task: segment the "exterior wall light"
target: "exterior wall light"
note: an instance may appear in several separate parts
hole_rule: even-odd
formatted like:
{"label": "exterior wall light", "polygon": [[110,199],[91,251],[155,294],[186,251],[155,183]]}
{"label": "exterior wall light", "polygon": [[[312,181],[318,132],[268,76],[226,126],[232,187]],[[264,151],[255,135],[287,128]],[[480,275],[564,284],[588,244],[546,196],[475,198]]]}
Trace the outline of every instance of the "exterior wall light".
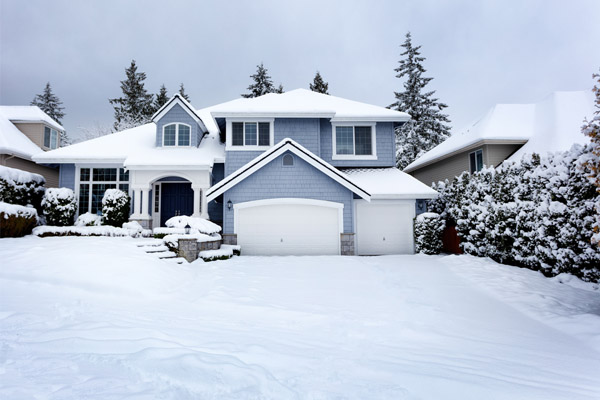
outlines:
{"label": "exterior wall light", "polygon": [[228,200],[227,204],[228,210],[231,210],[233,206],[233,204],[231,200]]}
{"label": "exterior wall light", "polygon": [[191,226],[189,224],[186,224],[185,228],[184,226],[185,234],[188,235],[190,234]]}

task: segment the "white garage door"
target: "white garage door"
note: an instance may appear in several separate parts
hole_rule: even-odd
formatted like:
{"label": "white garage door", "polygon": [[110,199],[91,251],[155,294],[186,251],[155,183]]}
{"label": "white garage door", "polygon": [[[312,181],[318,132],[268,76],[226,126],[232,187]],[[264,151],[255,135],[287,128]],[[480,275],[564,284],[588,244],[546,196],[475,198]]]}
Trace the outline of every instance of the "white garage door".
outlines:
{"label": "white garage door", "polygon": [[276,199],[274,200],[258,201],[236,204],[235,209],[235,231],[237,235],[238,244],[242,246],[242,253],[247,255],[339,255],[339,245],[342,222],[342,212],[343,204],[323,201],[301,199],[294,203],[294,199]]}
{"label": "white garage door", "polygon": [[362,200],[356,200],[356,226],[357,250],[359,255],[409,254],[414,253],[413,220],[415,213],[415,202],[389,201],[380,201],[374,200],[369,203]]}

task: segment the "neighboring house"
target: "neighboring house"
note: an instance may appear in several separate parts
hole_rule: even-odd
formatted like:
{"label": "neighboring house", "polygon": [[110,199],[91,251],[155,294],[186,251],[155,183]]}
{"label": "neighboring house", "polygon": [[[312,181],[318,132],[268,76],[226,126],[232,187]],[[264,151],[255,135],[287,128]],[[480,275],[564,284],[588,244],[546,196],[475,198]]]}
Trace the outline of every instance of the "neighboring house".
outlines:
{"label": "neighboring house", "polygon": [[190,215],[208,218],[222,225],[224,242],[241,244],[244,254],[392,254],[413,252],[413,219],[425,200],[435,197],[435,191],[395,168],[395,150],[394,127],[410,118],[406,113],[300,89],[281,94],[268,94],[257,98],[239,99],[197,111],[177,94],[156,113],[149,124],[60,149],[35,157],[37,162],[60,163],[61,186],[70,187],[78,193],[80,211],[98,212],[104,189],[118,187],[129,192],[133,199],[132,218],[149,227],[163,226],[166,220],[175,215]]}
{"label": "neighboring house", "polygon": [[590,91],[553,92],[541,102],[530,104],[499,104],[495,106],[479,120],[424,154],[406,167],[403,171],[413,176],[429,186],[433,182],[453,179],[464,171],[475,172],[486,166],[497,166],[505,160],[518,160],[525,154],[564,150],[568,149],[575,143],[585,143],[589,140],[580,132],[585,117],[591,118],[594,111],[594,94]]}
{"label": "neighboring house", "polygon": [[0,165],[11,167],[42,175],[46,180],[46,187],[57,187],[59,183],[57,166],[47,165],[39,165],[32,161],[32,157],[45,151],[56,149],[60,147],[60,134],[65,129],[36,106],[0,106]]}

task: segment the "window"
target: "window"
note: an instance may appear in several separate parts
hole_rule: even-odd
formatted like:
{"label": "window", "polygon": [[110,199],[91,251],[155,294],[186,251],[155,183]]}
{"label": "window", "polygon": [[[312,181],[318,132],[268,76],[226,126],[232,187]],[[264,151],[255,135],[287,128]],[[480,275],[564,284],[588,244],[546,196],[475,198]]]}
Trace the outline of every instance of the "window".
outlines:
{"label": "window", "polygon": [[478,150],[469,154],[470,168],[470,172],[473,173],[479,171],[484,168],[483,167],[483,155],[482,150]]}
{"label": "window", "polygon": [[129,192],[129,172],[122,168],[79,168],[79,214],[90,212],[96,214],[102,209],[102,199],[106,190],[117,188],[127,193]]}
{"label": "window", "polygon": [[185,147],[191,145],[191,126],[181,123],[172,123],[174,124],[165,125],[163,128],[163,146],[181,146]]}
{"label": "window", "polygon": [[294,157],[290,154],[285,154],[283,157],[282,164],[283,162],[283,166],[293,166],[294,164]]}
{"label": "window", "polygon": [[44,127],[44,145],[46,148],[55,149],[58,147],[58,132],[55,130],[48,127]]}
{"label": "window", "polygon": [[260,146],[265,147],[271,145],[271,122],[231,122],[231,145],[236,147],[251,146]]}
{"label": "window", "polygon": [[334,146],[333,157],[334,159],[357,158],[376,159],[374,144],[375,130],[375,125],[363,126],[343,126],[334,126],[334,135],[333,142]]}

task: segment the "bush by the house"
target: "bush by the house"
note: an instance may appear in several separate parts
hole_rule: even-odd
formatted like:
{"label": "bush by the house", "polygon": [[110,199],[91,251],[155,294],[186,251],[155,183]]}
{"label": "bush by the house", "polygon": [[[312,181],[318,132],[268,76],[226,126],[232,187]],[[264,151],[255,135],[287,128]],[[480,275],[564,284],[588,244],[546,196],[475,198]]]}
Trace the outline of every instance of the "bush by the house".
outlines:
{"label": "bush by the house", "polygon": [[130,198],[128,194],[118,189],[107,189],[102,200],[102,204],[103,224],[120,227],[129,220]]}
{"label": "bush by the house", "polygon": [[102,217],[98,215],[90,213],[91,212],[87,212],[83,214],[80,214],[75,222],[74,226],[100,226],[102,223]]}
{"label": "bush by the house", "polygon": [[74,216],[77,210],[77,203],[73,191],[67,188],[49,188],[44,195],[41,203],[44,215],[47,225],[56,226],[67,226],[73,224]]}
{"label": "bush by the house", "polygon": [[37,224],[37,213],[36,208],[10,204],[4,202],[0,202],[0,237],[20,237],[29,234]]}
{"label": "bush by the house", "polygon": [[40,175],[4,166],[0,166],[0,202],[24,206],[31,205],[40,211],[41,200],[45,190],[45,179]]}
{"label": "bush by the house", "polygon": [[414,230],[416,251],[420,253],[429,254],[438,254],[442,251],[443,245],[442,240],[442,236],[445,225],[445,222],[438,213],[429,212],[418,215],[415,219],[415,223]]}
{"label": "bush by the house", "polygon": [[463,250],[469,254],[491,258],[500,262],[538,270],[548,276],[569,273],[588,281],[600,281],[600,247],[592,242],[595,211],[594,206],[599,200],[600,195],[588,179],[590,172],[585,162],[590,156],[591,150],[589,146],[574,145],[569,151],[554,153],[541,157],[535,154],[526,156],[519,162],[506,162],[496,168],[487,168],[474,174],[464,173],[451,183],[442,181],[433,186],[441,195],[429,203],[429,210],[440,213],[444,220],[455,222]]}

